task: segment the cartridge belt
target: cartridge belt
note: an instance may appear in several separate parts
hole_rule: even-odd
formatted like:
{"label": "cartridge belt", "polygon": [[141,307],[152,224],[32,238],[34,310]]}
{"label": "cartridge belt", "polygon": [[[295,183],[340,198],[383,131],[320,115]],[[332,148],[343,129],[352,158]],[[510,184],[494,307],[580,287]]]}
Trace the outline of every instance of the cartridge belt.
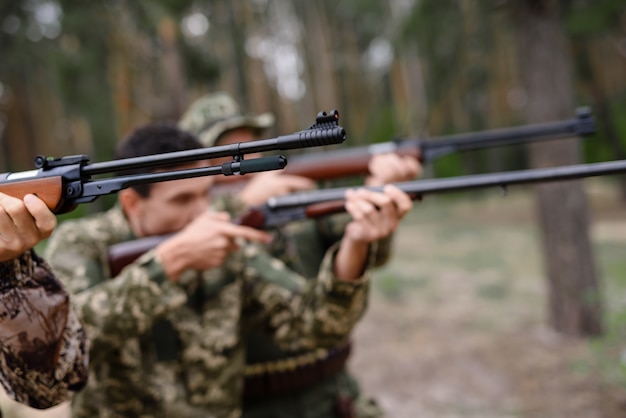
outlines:
{"label": "cartridge belt", "polygon": [[314,386],[320,382],[337,374],[344,368],[350,353],[351,348],[350,341],[331,349],[319,349],[299,355],[275,361],[251,364],[247,365],[245,371],[244,398],[249,400],[264,397],[284,395],[307,389]]}

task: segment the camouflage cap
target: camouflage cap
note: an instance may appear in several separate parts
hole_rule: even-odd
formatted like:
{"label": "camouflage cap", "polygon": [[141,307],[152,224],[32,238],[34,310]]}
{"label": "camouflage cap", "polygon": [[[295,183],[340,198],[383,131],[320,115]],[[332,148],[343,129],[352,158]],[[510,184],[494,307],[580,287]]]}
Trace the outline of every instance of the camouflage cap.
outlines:
{"label": "camouflage cap", "polygon": [[274,116],[270,113],[265,113],[258,115],[243,115],[237,103],[229,94],[222,92],[217,92],[205,96],[197,100],[192,104],[179,121],[179,127],[192,133],[197,136],[201,143],[205,146],[213,146],[221,135],[227,131],[239,128],[250,128],[260,133],[274,124]]}

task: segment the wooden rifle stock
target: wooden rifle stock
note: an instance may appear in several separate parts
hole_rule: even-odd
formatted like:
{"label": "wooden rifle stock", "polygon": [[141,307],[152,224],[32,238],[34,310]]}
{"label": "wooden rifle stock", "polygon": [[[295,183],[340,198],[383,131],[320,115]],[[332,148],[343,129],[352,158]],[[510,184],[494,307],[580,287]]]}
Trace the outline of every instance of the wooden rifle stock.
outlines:
{"label": "wooden rifle stock", "polygon": [[130,241],[123,242],[110,246],[108,250],[109,271],[110,277],[115,277],[129,264],[133,262],[143,254],[154,248],[171,236],[172,235],[163,235],[157,236],[146,237]]}
{"label": "wooden rifle stock", "polygon": [[[172,236],[174,234],[168,234],[141,238],[134,240],[122,242],[113,245],[108,248],[108,264],[110,277],[115,277],[128,265],[135,261],[142,255],[160,244]],[[264,229],[264,218],[261,212],[252,209],[245,214],[240,218],[233,221],[236,224],[249,226],[253,228],[260,229]]]}
{"label": "wooden rifle stock", "polygon": [[[439,179],[421,180],[394,184],[414,200],[421,199],[424,195],[477,189],[494,186],[503,187],[510,185],[539,183],[579,179],[589,177],[626,173],[626,159],[610,162],[565,166],[466,176]],[[260,229],[267,229],[303,219],[314,219],[345,211],[344,198],[347,188],[334,188],[292,194],[269,199],[264,205],[252,208],[234,222],[238,224]],[[109,261],[112,277],[116,276],[126,265],[168,237],[151,237],[151,238],[117,244],[109,247]],[[371,190],[382,191],[383,187],[366,187]]]}
{"label": "wooden rifle stock", "polygon": [[10,183],[0,183],[0,193],[15,197],[22,199],[27,194],[33,194],[39,197],[46,204],[49,209],[53,211],[61,205],[63,195],[62,191],[63,185],[63,180],[61,176],[37,179],[25,180],[20,182]]}
{"label": "wooden rifle stock", "polygon": [[[284,173],[287,174],[301,176],[316,181],[335,179],[366,174],[369,172],[368,166],[372,156],[383,152],[384,147],[374,147],[356,148],[349,152],[335,153],[331,152],[323,153],[318,153],[308,156],[296,156],[290,157],[291,164],[285,169]],[[401,156],[409,156],[421,161],[422,159],[421,149],[417,143],[407,141],[407,143],[389,150],[389,151]]]}

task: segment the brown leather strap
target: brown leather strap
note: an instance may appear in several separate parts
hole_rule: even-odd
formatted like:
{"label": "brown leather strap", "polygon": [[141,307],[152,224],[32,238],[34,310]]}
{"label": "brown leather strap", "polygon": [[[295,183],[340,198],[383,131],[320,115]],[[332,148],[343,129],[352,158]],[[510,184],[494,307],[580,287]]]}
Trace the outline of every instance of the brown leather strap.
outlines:
{"label": "brown leather strap", "polygon": [[[249,400],[264,397],[285,395],[307,389],[337,374],[344,368],[350,353],[351,347],[349,342],[341,346],[327,351],[324,357],[309,361],[314,354],[310,353],[302,356],[281,360],[281,364],[293,365],[293,367],[276,367],[278,365],[271,363],[266,363],[250,366],[253,371],[256,365],[256,370],[265,369],[261,372],[255,373],[247,373],[244,385],[244,398]],[[304,358],[308,361],[299,361]]]}

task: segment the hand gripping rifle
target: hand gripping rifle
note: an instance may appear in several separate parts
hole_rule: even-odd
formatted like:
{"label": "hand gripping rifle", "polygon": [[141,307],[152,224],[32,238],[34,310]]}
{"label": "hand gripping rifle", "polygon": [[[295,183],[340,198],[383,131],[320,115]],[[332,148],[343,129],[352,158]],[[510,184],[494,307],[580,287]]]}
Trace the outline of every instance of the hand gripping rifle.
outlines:
{"label": "hand gripping rifle", "polygon": [[[11,196],[20,198],[29,193],[36,194],[57,214],[71,211],[77,204],[91,202],[101,195],[110,194],[135,185],[195,177],[222,174],[226,176],[272,170],[283,169],[287,163],[286,158],[281,155],[244,160],[244,155],[250,153],[301,148],[342,143],[345,139],[345,130],[338,125],[338,112],[334,110],[328,114],[324,112],[318,113],[315,124],[305,130],[288,135],[258,141],[167,153],[88,164],[89,158],[85,155],[78,155],[59,158],[46,158],[39,155],[35,160],[36,170],[0,174],[0,192]],[[233,161],[217,166],[189,169],[152,172],[157,169],[161,170],[169,166],[232,155]],[[145,169],[147,173],[96,179],[91,176],[113,173],[132,169]]]}
{"label": "hand gripping rifle", "polygon": [[[509,185],[550,182],[624,173],[626,172],[626,160],[608,162],[562,166],[550,168],[534,169],[438,179],[420,180],[394,184],[414,199],[420,199],[423,195],[468,190],[496,186],[505,188]],[[344,205],[346,188],[334,188],[305,192],[301,192],[269,199],[265,204],[250,209],[242,216],[233,222],[259,229],[270,229],[287,223],[305,219],[314,219],[345,211]],[[142,254],[155,247],[169,237],[169,236],[154,236],[116,244],[110,247],[108,253],[110,270],[113,277]],[[365,187],[370,190],[382,191],[382,187]]]}
{"label": "hand gripping rifle", "polygon": [[368,173],[368,164],[371,157],[376,154],[387,153],[395,153],[402,156],[411,156],[419,160],[423,163],[428,163],[437,158],[458,151],[471,150],[526,142],[530,142],[577,136],[587,136],[595,133],[595,124],[589,108],[581,107],[576,110],[576,118],[553,122],[440,137],[423,140],[417,138],[399,139],[388,142],[375,144],[368,146],[343,149],[330,152],[320,152],[289,156],[290,163],[283,173],[306,177],[318,181],[359,175]]}

